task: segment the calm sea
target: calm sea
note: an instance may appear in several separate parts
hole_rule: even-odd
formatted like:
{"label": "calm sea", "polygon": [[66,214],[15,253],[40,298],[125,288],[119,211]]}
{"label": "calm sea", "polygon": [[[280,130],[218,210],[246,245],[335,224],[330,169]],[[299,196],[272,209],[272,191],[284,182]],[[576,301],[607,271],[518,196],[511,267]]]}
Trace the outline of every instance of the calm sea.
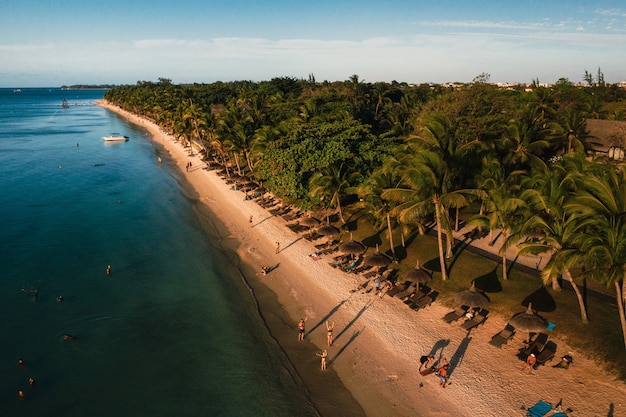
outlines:
{"label": "calm sea", "polygon": [[[51,89],[0,89],[0,335],[0,416],[97,417],[154,416],[304,416],[317,414],[281,349],[270,336],[259,315],[255,301],[238,272],[216,244],[216,239],[201,228],[176,174],[165,159],[163,166],[156,165],[157,150],[144,130],[92,103],[105,92]],[[105,144],[100,137],[117,131],[130,137],[128,142]],[[78,337],[75,341],[62,340],[65,333]],[[112,276],[105,275],[106,265],[112,265]],[[64,98],[70,103],[68,108],[60,107]],[[24,368],[17,365],[18,357],[25,361]],[[31,387],[28,382],[30,376],[37,381]],[[18,398],[19,389],[25,392],[25,398]]]}

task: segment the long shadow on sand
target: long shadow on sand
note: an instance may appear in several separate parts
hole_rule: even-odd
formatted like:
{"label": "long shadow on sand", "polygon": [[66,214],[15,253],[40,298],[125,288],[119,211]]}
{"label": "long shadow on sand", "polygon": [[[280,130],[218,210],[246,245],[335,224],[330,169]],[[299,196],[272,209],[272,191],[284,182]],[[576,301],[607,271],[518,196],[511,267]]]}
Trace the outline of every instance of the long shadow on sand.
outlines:
{"label": "long shadow on sand", "polygon": [[341,348],[328,362],[329,365],[332,365],[333,363],[345,350],[365,329],[365,327],[364,327],[360,330],[354,331],[352,335],[345,345],[341,347]]}
{"label": "long shadow on sand", "polygon": [[457,366],[461,364],[470,342],[472,339],[468,334],[461,342],[457,349],[452,356],[449,362],[448,377],[452,375]]}
{"label": "long shadow on sand", "polygon": [[442,358],[444,349],[450,344],[450,339],[441,339],[435,343],[431,349],[429,355],[434,357],[435,358],[435,362],[439,362]]}
{"label": "long shadow on sand", "polygon": [[334,313],[338,311],[338,309],[352,296],[349,296],[349,297],[343,300],[337,305],[332,309],[331,309],[327,315],[322,318],[319,322],[310,329],[307,333],[311,333],[321,325],[325,323]]}
{"label": "long shadow on sand", "polygon": [[250,227],[254,227],[263,223],[268,220],[272,219],[275,216],[270,216],[266,217],[256,223],[255,223]]}
{"label": "long shadow on sand", "polygon": [[334,339],[334,341],[338,340],[358,319],[374,302],[376,300],[371,300],[361,308],[361,309],[355,316],[345,327]]}
{"label": "long shadow on sand", "polygon": [[302,239],[304,238],[302,237],[303,236],[299,237],[295,240],[290,243],[286,246],[280,249],[277,253],[280,253],[284,251],[288,248],[290,247]]}

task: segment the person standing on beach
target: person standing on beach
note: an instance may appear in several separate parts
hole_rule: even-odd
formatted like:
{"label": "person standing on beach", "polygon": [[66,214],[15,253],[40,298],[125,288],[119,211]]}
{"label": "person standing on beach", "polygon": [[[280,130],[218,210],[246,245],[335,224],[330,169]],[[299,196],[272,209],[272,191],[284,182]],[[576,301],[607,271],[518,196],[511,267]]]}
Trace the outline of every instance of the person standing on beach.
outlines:
{"label": "person standing on beach", "polygon": [[298,341],[302,341],[304,340],[305,332],[305,323],[308,319],[308,317],[306,317],[302,319],[301,318],[298,324]]}
{"label": "person standing on beach", "polygon": [[249,218],[249,224],[251,228],[253,224],[253,217],[251,214]]}
{"label": "person standing on beach", "polygon": [[324,350],[321,352],[315,354],[321,358],[321,370],[326,370],[327,365],[326,361],[327,357],[327,352],[328,351]]}
{"label": "person standing on beach", "polygon": [[280,242],[278,241],[275,242],[276,246],[276,253],[277,255],[280,251]]}
{"label": "person standing on beach", "polygon": [[328,320],[326,323],[327,331],[327,342],[328,346],[332,346],[333,340],[333,329],[335,324],[333,321],[332,325],[331,325]]}

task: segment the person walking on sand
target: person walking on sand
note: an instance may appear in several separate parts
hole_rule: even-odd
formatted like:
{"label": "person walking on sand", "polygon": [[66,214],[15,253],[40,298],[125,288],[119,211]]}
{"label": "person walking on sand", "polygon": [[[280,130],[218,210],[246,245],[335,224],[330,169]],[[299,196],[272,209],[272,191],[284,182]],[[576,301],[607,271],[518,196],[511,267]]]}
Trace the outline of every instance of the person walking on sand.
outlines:
{"label": "person walking on sand", "polygon": [[333,321],[332,325],[331,325],[328,320],[326,323],[327,333],[327,342],[328,346],[332,346],[333,340],[333,329],[335,324]]}
{"label": "person walking on sand", "polygon": [[249,218],[249,224],[251,228],[253,224],[253,217],[251,214]]}
{"label": "person walking on sand", "polygon": [[321,358],[321,370],[326,370],[327,364],[326,360],[327,358],[327,352],[325,349],[319,353],[317,353],[315,354]]}
{"label": "person walking on sand", "polygon": [[302,341],[304,340],[305,332],[305,323],[308,319],[308,317],[306,317],[302,319],[301,318],[298,324],[298,341]]}
{"label": "person walking on sand", "polygon": [[277,255],[280,251],[280,242],[278,241],[275,242],[276,246],[276,253]]}

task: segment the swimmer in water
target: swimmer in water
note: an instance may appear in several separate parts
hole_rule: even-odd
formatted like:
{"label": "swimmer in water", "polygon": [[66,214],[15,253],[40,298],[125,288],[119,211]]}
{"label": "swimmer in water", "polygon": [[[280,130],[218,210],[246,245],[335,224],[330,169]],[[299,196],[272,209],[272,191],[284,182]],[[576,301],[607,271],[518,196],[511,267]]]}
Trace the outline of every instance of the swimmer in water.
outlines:
{"label": "swimmer in water", "polygon": [[64,333],[63,339],[66,340],[77,340],[77,337],[66,333],[65,335]]}

